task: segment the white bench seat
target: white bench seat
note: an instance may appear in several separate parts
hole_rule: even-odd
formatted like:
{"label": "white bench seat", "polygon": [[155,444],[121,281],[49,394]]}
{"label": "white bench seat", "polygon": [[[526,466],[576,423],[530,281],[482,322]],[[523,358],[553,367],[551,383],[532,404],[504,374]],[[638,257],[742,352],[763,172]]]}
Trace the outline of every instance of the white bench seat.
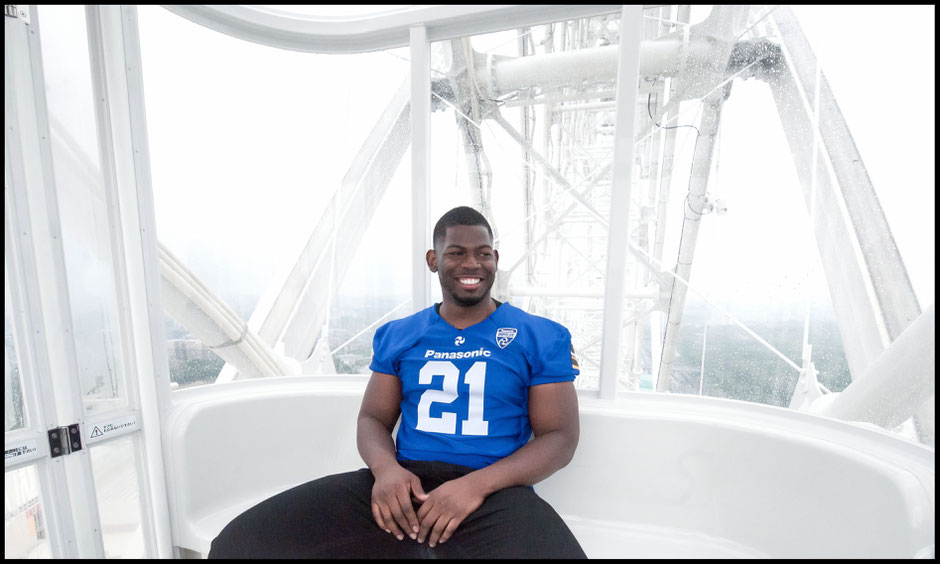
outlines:
{"label": "white bench seat", "polygon": [[[568,466],[536,485],[536,491],[562,515],[590,557],[633,558],[659,557],[892,558],[934,554],[934,451],[877,429],[779,408],[712,398],[671,394],[631,393],[610,402],[581,397],[581,438],[575,457]],[[174,544],[205,555],[218,532],[243,510],[272,495],[321,476],[364,467],[355,443],[356,418],[367,377],[342,375],[327,377],[294,377],[243,381],[176,392],[164,432]]]}

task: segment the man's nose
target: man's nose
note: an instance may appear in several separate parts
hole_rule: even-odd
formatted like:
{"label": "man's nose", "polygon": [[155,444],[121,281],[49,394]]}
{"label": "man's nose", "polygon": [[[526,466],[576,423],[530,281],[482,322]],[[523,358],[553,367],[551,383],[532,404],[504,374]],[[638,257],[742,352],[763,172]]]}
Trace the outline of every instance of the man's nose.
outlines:
{"label": "man's nose", "polygon": [[462,268],[475,268],[479,266],[480,262],[476,256],[476,255],[472,253],[468,253],[464,258],[461,264]]}

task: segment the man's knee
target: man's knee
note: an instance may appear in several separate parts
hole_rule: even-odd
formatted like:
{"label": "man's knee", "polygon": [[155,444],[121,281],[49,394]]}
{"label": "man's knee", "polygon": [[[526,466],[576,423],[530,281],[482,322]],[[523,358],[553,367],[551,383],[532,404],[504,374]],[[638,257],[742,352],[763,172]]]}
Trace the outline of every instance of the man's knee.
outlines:
{"label": "man's knee", "polygon": [[371,523],[371,509],[368,502],[371,491],[371,475],[359,471],[326,476],[294,487],[262,501],[243,512],[226,525],[212,542],[209,557],[216,558],[287,557],[283,554],[293,554],[294,549],[304,550],[330,540],[352,528],[362,527]]}
{"label": "man's knee", "polygon": [[[524,486],[515,486],[492,493],[484,502],[458,529],[454,539],[459,535],[463,538],[458,541],[462,550],[473,557],[572,558],[584,558],[584,553],[575,537],[559,514],[531,488]],[[462,527],[467,534],[460,535]]]}

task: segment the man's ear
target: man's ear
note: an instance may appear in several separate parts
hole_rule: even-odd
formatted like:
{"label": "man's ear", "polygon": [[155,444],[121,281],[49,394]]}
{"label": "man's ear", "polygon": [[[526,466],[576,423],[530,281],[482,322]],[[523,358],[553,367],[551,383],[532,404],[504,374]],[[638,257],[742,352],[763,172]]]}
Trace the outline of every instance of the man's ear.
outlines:
{"label": "man's ear", "polygon": [[495,260],[495,264],[497,265],[498,268],[499,255],[498,250],[494,249],[493,252]]}
{"label": "man's ear", "polygon": [[426,254],[426,262],[430,271],[436,273],[438,269],[437,262],[437,257],[436,253],[434,249],[429,249]]}

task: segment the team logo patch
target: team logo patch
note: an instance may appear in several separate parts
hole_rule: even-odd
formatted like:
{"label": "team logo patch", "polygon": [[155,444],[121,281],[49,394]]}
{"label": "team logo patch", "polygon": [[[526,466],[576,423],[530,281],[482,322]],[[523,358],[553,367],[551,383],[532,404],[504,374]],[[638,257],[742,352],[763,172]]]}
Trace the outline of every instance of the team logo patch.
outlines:
{"label": "team logo patch", "polygon": [[496,333],[496,342],[500,348],[504,348],[510,344],[517,334],[517,329],[513,328],[499,328]]}
{"label": "team logo patch", "polygon": [[464,343],[465,342],[465,338],[462,336],[457,336],[455,339],[454,343],[458,346]]}

